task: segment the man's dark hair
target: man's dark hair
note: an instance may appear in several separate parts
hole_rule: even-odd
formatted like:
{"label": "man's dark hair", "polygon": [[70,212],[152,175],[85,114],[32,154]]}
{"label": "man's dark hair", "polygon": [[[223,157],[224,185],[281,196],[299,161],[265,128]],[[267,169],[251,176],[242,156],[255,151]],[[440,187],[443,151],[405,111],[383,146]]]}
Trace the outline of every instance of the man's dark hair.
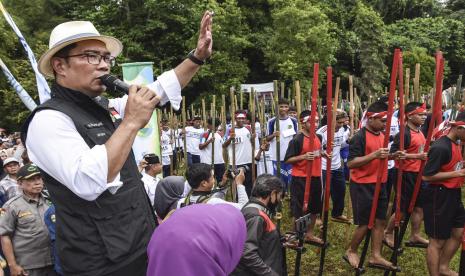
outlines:
{"label": "man's dark hair", "polygon": [[242,114],[246,114],[247,116],[247,112],[244,110],[240,109],[236,111],[235,115]]}
{"label": "man's dark hair", "polygon": [[338,120],[348,118],[348,116],[346,112],[341,110],[338,110],[336,113],[336,120]]}
{"label": "man's dark hair", "polygon": [[193,118],[193,120],[202,120],[201,116],[195,115]]}
{"label": "man's dark hair", "polygon": [[75,48],[77,47],[77,42],[70,44],[66,46],[54,54],[53,57],[59,57],[64,58],[68,56],[70,51]]}
{"label": "man's dark hair", "polygon": [[311,115],[311,111],[309,110],[304,110],[304,112],[303,110],[299,116],[299,119],[303,119],[304,117],[309,116]]}
{"label": "man's dark hair", "polygon": [[294,106],[289,106],[289,111],[295,111],[296,113],[297,109],[295,106]]}
{"label": "man's dark hair", "polygon": [[[67,56],[68,56],[71,50],[77,47],[77,42],[70,44],[61,49],[53,55],[53,57],[57,57],[64,58],[67,60]],[[52,67],[54,76],[56,79],[56,74]]]}
{"label": "man's dark hair", "polygon": [[406,104],[405,109],[405,113],[408,113],[413,111],[417,108],[422,106],[422,103],[418,102],[408,102],[410,103]]}
{"label": "man's dark hair", "polygon": [[381,101],[378,101],[373,103],[367,108],[367,112],[380,112],[387,111],[388,107],[386,103]]}
{"label": "man's dark hair", "polygon": [[458,114],[455,121],[460,121],[465,122],[465,112],[462,112],[458,113]]}
{"label": "man's dark hair", "polygon": [[272,191],[276,191],[278,192],[282,191],[282,188],[283,184],[282,180],[277,177],[273,175],[267,174],[263,174],[259,176],[258,176],[256,180],[253,188],[251,194],[253,197],[260,198],[265,198],[271,195]]}
{"label": "man's dark hair", "polygon": [[211,166],[207,164],[201,163],[193,163],[188,169],[186,173],[186,178],[188,182],[192,189],[197,189],[202,181],[207,181],[210,179],[211,175]]}
{"label": "man's dark hair", "polygon": [[389,100],[389,96],[387,95],[383,95],[385,96],[381,96],[378,101],[386,103],[384,102],[387,102]]}
{"label": "man's dark hair", "polygon": [[289,103],[288,99],[284,98],[280,98],[278,101],[278,105],[289,105]]}

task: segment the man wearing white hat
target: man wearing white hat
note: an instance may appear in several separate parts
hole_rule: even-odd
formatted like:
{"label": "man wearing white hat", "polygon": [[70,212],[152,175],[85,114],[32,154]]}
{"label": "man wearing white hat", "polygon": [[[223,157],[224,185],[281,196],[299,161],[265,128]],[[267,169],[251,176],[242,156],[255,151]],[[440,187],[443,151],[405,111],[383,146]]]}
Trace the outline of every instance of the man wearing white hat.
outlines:
{"label": "man wearing white hat", "polygon": [[23,127],[22,138],[32,161],[39,167],[56,208],[57,226],[56,236],[58,253],[65,274],[74,275],[145,275],[147,260],[146,247],[155,227],[155,219],[131,150],[132,145],[139,129],[144,127],[151,117],[155,107],[170,102],[174,109],[179,109],[181,99],[180,90],[185,87],[212,52],[212,12],[206,11],[201,21],[199,37],[196,49],[190,52],[185,60],[174,69],[159,76],[157,81],[145,87],[130,86],[128,95],[121,98],[108,100],[100,95],[106,90],[99,77],[108,74],[116,56],[122,52],[122,43],[113,37],[100,35],[91,22],[76,21],[60,24],[51,32],[49,50],[39,59],[39,70],[44,74],[55,79],[52,88],[52,98],[34,110]]}
{"label": "man wearing white hat", "polygon": [[9,157],[3,161],[3,169],[7,175],[0,181],[0,194],[4,195],[0,201],[0,207],[7,201],[20,193],[20,189],[17,183],[17,179],[16,175],[20,167],[19,161],[13,157]]}

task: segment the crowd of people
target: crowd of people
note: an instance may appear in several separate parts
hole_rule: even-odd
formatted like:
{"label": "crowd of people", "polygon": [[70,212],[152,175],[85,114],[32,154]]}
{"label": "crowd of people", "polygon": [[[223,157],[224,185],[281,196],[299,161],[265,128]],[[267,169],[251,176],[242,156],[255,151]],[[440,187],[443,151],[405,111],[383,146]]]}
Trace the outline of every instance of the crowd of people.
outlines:
{"label": "crowd of people", "polygon": [[[177,67],[160,75],[155,82],[144,87],[133,85],[124,97],[109,100],[102,96],[105,87],[98,77],[107,73],[122,50],[122,43],[115,38],[100,35],[91,22],[73,21],[60,24],[52,31],[49,47],[38,62],[40,72],[54,79],[51,99],[35,109],[24,123],[21,134],[1,135],[1,164],[3,168],[0,184],[0,233],[3,256],[0,265],[10,275],[286,275],[285,248],[297,249],[301,241],[321,248],[327,245],[318,233],[322,212],[324,187],[329,184],[332,202],[331,221],[356,225],[349,247],[340,256],[355,270],[360,263],[359,246],[367,234],[372,204],[377,206],[371,237],[371,249],[368,267],[397,272],[400,268],[381,255],[383,244],[393,249],[393,210],[388,209],[390,194],[399,192],[401,196],[400,210],[405,217],[422,162],[426,160],[421,189],[411,220],[412,228],[408,243],[414,246],[427,248],[427,265],[431,275],[458,275],[448,267],[460,244],[465,218],[460,189],[465,179],[460,143],[465,139],[465,113],[460,113],[440,131],[428,152],[424,151],[426,140],[421,128],[425,125],[428,111],[422,102],[410,102],[405,106],[406,128],[401,151],[398,114],[388,118],[386,96],[367,106],[359,127],[348,127],[349,117],[344,110],[336,110],[333,140],[326,136],[332,124],[324,124],[325,118],[314,117],[309,109],[298,114],[285,98],[278,101],[276,117],[271,115],[262,134],[260,123],[252,124],[254,114],[246,110],[237,110],[223,127],[214,117],[204,122],[201,117],[193,116],[184,129],[171,129],[168,120],[160,120],[161,157],[149,151],[138,164],[131,149],[138,131],[148,123],[155,108],[169,102],[174,109],[179,109],[182,88],[186,86],[212,52],[212,12],[207,11],[202,18],[197,45]],[[302,240],[280,233],[278,210],[288,197],[291,216],[298,222],[307,217]],[[354,219],[344,215],[347,181]],[[388,158],[389,164],[381,173],[382,186],[379,194],[374,194],[378,168],[383,168]],[[384,133],[388,119],[392,121],[389,147],[384,146]],[[396,191],[396,176],[402,162],[402,191]],[[184,157],[187,164],[184,175],[171,175],[180,168]],[[324,176],[329,166],[332,183],[325,183]],[[421,233],[422,220],[427,238]]]}
{"label": "crowd of people", "polygon": [[[243,110],[236,111],[234,129],[228,121],[224,132],[218,121],[213,131],[211,117],[203,129],[201,117],[192,117],[185,129],[171,129],[166,119],[161,121],[161,158],[153,153],[145,154],[138,168],[157,225],[170,225],[166,221],[182,220],[175,211],[202,203],[209,205],[227,204],[242,212],[247,235],[236,265],[224,274],[241,275],[284,275],[282,246],[293,247],[289,242],[282,243],[280,235],[273,220],[277,206],[286,198],[290,198],[289,207],[294,220],[310,213],[310,220],[304,242],[314,246],[324,246],[324,241],[316,233],[315,225],[320,225],[326,162],[331,162],[331,182],[330,186],[332,203],[331,221],[357,225],[350,245],[343,257],[354,268],[358,266],[359,258],[358,248],[366,234],[370,211],[373,200],[377,169],[385,158],[393,160],[392,166],[386,170],[382,180],[384,184],[379,196],[375,224],[372,236],[372,250],[368,266],[396,271],[396,267],[381,255],[382,245],[394,249],[394,209],[388,214],[388,205],[391,192],[395,188],[397,160],[403,159],[403,182],[401,196],[401,213],[407,212],[422,160],[428,160],[423,177],[427,183],[423,183],[411,219],[411,233],[407,243],[413,246],[427,248],[428,263],[432,276],[434,270],[450,273],[449,263],[460,242],[464,215],[459,188],[462,184],[465,174],[461,168],[461,155],[455,144],[464,136],[465,114],[460,112],[455,121],[448,123],[449,130],[433,144],[429,154],[423,151],[426,139],[421,129],[428,115],[423,103],[411,102],[405,106],[406,119],[405,150],[399,151],[399,125],[394,124],[391,129],[392,140],[389,148],[382,148],[387,106],[384,98],[370,105],[365,112],[365,124],[351,133],[348,114],[342,110],[337,110],[331,155],[326,154],[328,126],[320,124],[316,117],[316,134],[310,149],[310,111],[304,110],[297,119],[288,113],[292,108],[286,99],[280,99],[278,116],[268,119],[266,135],[252,135],[250,114]],[[0,197],[2,201],[2,214],[0,218],[0,231],[3,253],[12,276],[32,271],[62,273],[55,245],[55,210],[38,169],[29,159],[27,152],[17,133],[7,136],[3,132],[1,162],[4,169],[0,185]],[[182,230],[169,229],[153,235],[148,251],[159,264],[162,250],[154,248],[163,235],[183,234]],[[303,212],[306,179],[309,175],[307,163],[312,160],[311,181],[308,212]],[[353,221],[344,215],[346,186],[346,178],[349,182],[353,213]],[[182,163],[186,157],[189,165],[184,176],[170,175],[174,171],[171,162]],[[277,177],[276,137],[280,137],[281,177]],[[171,272],[192,271],[197,273],[195,264],[190,267],[187,263]],[[237,169],[227,168],[226,163],[231,164],[233,142]],[[235,192],[235,202],[225,200],[227,193]],[[428,240],[420,232],[423,219]],[[187,156],[182,157],[184,138],[187,146]],[[256,171],[257,179],[252,181],[252,170]],[[187,226],[188,221],[172,223]],[[154,271],[167,271],[154,265]],[[349,154],[345,161],[344,153],[348,149]],[[278,121],[280,132],[274,130]],[[252,167],[252,157],[256,162],[256,167]],[[206,237],[204,246],[210,246]],[[261,129],[258,121],[254,128]],[[215,155],[212,163],[212,146]],[[257,150],[252,152],[252,142]],[[231,182],[236,189],[231,191]],[[399,122],[394,116],[392,122]],[[350,173],[343,169],[348,166]]]}

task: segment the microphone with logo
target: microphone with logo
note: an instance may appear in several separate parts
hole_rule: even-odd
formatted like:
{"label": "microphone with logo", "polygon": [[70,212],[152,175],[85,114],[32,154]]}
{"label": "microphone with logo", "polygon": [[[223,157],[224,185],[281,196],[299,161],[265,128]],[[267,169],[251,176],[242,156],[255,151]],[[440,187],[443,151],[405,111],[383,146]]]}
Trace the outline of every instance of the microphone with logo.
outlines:
{"label": "microphone with logo", "polygon": [[106,74],[99,77],[99,78],[106,87],[111,91],[118,92],[126,94],[128,94],[129,90],[129,85],[121,80],[114,76],[109,74]]}

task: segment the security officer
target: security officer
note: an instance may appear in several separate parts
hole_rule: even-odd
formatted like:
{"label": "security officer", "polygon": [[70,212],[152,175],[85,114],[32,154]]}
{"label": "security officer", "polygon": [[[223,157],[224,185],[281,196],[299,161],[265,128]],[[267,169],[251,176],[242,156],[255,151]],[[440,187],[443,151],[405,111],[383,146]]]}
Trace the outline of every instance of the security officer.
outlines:
{"label": "security officer", "polygon": [[28,164],[20,169],[17,175],[17,179],[22,190],[21,194],[14,197],[4,204],[4,210],[0,216],[0,231],[2,248],[8,263],[10,270],[12,276],[23,275],[33,276],[38,275],[45,276],[56,275],[53,268],[49,235],[48,231],[44,223],[44,215],[49,207],[49,204],[41,194],[44,184],[38,168],[33,164]]}

